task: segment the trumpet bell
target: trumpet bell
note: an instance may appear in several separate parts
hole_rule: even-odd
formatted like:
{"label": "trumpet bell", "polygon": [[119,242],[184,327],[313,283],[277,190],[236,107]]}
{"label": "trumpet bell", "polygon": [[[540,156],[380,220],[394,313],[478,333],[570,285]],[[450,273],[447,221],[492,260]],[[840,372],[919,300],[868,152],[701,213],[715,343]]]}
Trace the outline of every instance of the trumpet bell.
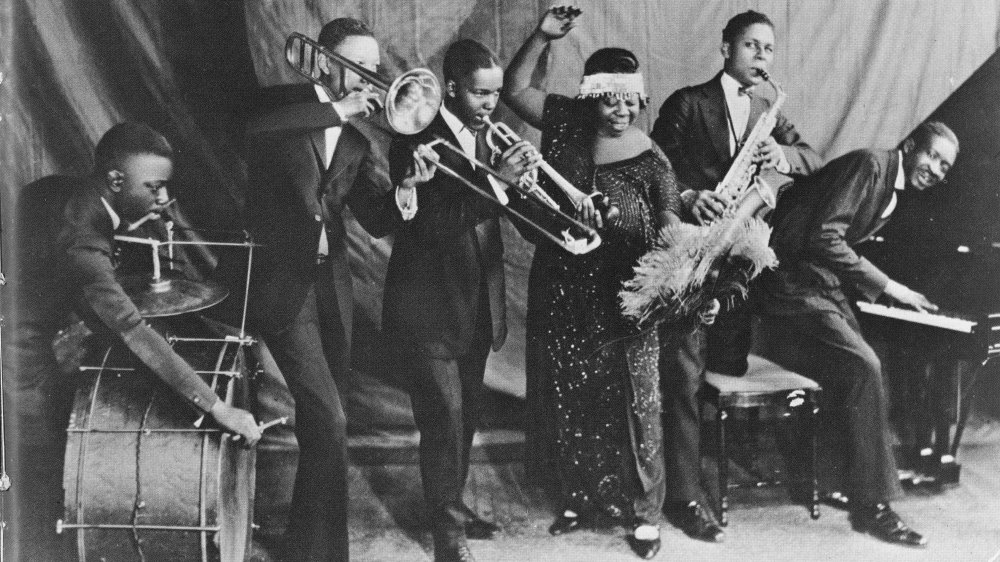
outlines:
{"label": "trumpet bell", "polygon": [[438,113],[442,100],[441,88],[435,75],[427,69],[417,68],[406,72],[395,79],[389,87],[386,95],[385,108],[387,121],[394,130],[402,134],[414,134],[426,128]]}

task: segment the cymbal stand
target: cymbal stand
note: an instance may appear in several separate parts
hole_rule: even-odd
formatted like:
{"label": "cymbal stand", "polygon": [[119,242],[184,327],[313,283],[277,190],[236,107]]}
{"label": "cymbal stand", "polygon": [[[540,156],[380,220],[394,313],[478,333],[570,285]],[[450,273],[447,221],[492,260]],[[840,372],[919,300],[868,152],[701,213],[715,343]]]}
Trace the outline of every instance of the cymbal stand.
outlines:
{"label": "cymbal stand", "polygon": [[[7,492],[11,486],[11,480],[6,470],[6,458],[7,448],[5,436],[6,432],[6,415],[4,406],[5,392],[4,385],[5,377],[3,371],[3,348],[2,333],[5,319],[0,313],[0,492]],[[6,494],[0,494],[0,562],[3,560],[5,547],[6,512]],[[3,233],[2,226],[0,226],[0,288],[6,285],[6,279],[3,273]],[[4,74],[0,71],[0,85],[4,79]],[[0,298],[0,304],[4,300]]]}

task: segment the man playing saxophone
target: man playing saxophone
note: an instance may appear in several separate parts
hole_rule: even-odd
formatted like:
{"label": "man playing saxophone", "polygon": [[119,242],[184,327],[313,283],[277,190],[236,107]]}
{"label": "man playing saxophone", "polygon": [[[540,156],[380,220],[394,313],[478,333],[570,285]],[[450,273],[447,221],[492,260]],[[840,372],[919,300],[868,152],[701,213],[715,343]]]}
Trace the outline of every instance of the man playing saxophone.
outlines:
{"label": "man playing saxophone", "polygon": [[[723,70],[707,82],[675,91],[663,104],[651,135],[668,156],[683,190],[681,195],[687,220],[703,224],[718,218],[725,209],[726,199],[715,190],[745,142],[757,143],[755,158],[766,180],[776,188],[781,181],[781,174],[796,176],[807,175],[820,167],[821,160],[818,154],[804,141],[791,123],[779,112],[772,133],[760,139],[747,138],[758,119],[772,104],[754,89],[764,81],[761,71],[769,71],[775,48],[774,25],[766,15],[751,10],[732,17],[722,32]],[[673,334],[661,339],[665,344],[662,368],[668,482],[676,483],[668,492],[665,509],[677,525],[694,538],[714,542],[722,539],[723,533],[707,510],[701,507],[698,410],[695,395],[706,369],[741,376],[746,370],[746,355],[749,349],[749,315],[743,310],[729,310],[720,315],[712,328]]]}

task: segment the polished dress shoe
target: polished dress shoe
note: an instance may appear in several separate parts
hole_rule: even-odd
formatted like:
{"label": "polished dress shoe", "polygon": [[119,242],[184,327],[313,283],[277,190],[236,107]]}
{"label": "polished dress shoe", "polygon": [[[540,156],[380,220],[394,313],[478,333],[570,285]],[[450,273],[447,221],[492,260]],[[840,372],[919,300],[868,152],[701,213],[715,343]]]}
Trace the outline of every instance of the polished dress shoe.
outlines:
{"label": "polished dress shoe", "polygon": [[548,530],[551,535],[556,536],[569,533],[578,530],[582,529],[582,521],[580,515],[569,516],[565,513],[560,514],[550,526]]}
{"label": "polished dress shoe", "polygon": [[669,521],[683,531],[689,537],[707,542],[724,542],[725,534],[709,510],[705,509],[698,501],[693,501],[687,504],[679,503],[665,507],[665,512]]}
{"label": "polished dress shoe", "polygon": [[[635,524],[633,534],[628,537],[629,544],[633,551],[638,557],[648,560],[656,556],[660,549],[661,545],[661,541],[658,529],[642,519],[638,519]],[[653,530],[649,533],[642,533],[641,527],[648,527]]]}
{"label": "polished dress shoe", "polygon": [[835,491],[833,492],[820,492],[819,498],[821,503],[831,507],[845,511],[850,511],[849,497],[840,492]]}
{"label": "polished dress shoe", "polygon": [[915,547],[924,547],[927,543],[927,539],[907,526],[891,508],[888,504],[881,503],[853,510],[850,515],[853,530],[867,533],[883,541],[893,544]]}
{"label": "polished dress shoe", "polygon": [[486,521],[481,518],[470,508],[462,504],[462,511],[465,518],[464,529],[468,538],[480,540],[491,539],[500,531],[500,527],[493,523]]}

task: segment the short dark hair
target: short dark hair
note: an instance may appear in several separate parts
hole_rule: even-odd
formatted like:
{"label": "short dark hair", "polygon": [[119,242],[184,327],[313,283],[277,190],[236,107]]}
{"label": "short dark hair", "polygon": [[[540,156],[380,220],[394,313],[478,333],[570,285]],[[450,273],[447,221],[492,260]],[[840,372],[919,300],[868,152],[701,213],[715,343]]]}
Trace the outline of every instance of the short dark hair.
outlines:
{"label": "short dark hair", "polygon": [[95,162],[94,169],[95,174],[103,174],[111,170],[120,169],[127,158],[134,155],[149,154],[173,159],[174,155],[172,147],[163,135],[145,123],[133,122],[126,121],[115,125],[104,134],[96,145],[94,158]]}
{"label": "short dark hair", "polygon": [[756,24],[764,24],[774,29],[774,24],[765,14],[752,10],[748,10],[732,17],[727,23],[722,32],[722,41],[728,43],[732,43],[749,27]]}
{"label": "short dark hair", "polygon": [[953,131],[941,121],[924,121],[902,142],[905,144],[906,140],[912,139],[914,142],[914,149],[929,148],[934,138],[941,137],[946,139],[953,143],[956,149],[956,154],[959,150],[959,140]]}
{"label": "short dark hair", "polygon": [[318,42],[325,47],[332,50],[339,46],[347,37],[354,36],[363,36],[374,37],[372,30],[364,23],[353,18],[349,18],[345,17],[332,20],[323,26],[318,38]]}
{"label": "short dark hair", "polygon": [[471,74],[477,70],[501,66],[499,59],[488,47],[472,39],[462,39],[451,44],[444,55],[443,68],[444,81],[456,81]]}
{"label": "short dark hair", "polygon": [[634,73],[638,72],[639,63],[637,57],[630,51],[626,49],[617,47],[608,47],[599,49],[592,54],[585,62],[583,74],[584,76],[602,73]]}

